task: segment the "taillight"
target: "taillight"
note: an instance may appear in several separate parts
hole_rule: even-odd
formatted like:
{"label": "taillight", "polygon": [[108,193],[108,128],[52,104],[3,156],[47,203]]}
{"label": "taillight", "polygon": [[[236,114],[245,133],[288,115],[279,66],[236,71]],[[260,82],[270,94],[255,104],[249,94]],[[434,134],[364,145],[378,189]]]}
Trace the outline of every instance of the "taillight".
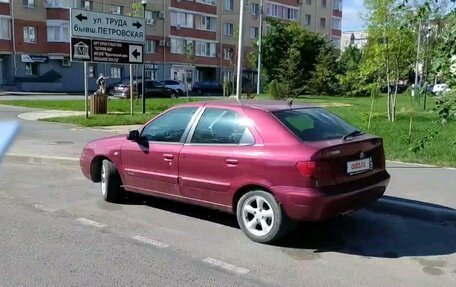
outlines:
{"label": "taillight", "polygon": [[314,162],[298,162],[297,164],[297,168],[302,175],[306,177],[314,177],[316,173],[316,163]]}
{"label": "taillight", "polygon": [[296,166],[301,175],[312,180],[317,187],[320,186],[335,184],[335,177],[333,171],[329,162],[325,161],[308,161],[304,162],[298,162]]}

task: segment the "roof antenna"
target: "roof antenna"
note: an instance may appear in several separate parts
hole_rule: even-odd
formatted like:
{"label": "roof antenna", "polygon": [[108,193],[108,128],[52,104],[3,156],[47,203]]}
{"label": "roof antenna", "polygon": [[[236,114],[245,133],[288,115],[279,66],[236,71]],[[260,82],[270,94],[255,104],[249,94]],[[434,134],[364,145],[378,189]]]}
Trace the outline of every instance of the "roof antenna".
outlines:
{"label": "roof antenna", "polygon": [[293,103],[293,102],[299,95],[299,93],[297,93],[288,103],[291,108]]}

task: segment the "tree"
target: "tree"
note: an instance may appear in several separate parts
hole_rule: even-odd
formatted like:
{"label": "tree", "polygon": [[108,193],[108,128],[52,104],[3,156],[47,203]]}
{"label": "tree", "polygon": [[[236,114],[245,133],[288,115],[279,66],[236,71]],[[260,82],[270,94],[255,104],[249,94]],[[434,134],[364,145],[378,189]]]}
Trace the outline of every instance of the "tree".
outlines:
{"label": "tree", "polygon": [[[193,45],[193,41],[186,41],[184,42],[183,51],[184,49],[185,62],[186,66],[192,65],[193,64],[195,59],[195,55]],[[189,98],[189,85],[187,75],[187,71],[185,66],[184,81],[184,82],[186,89],[186,93],[187,101]]]}
{"label": "tree", "polygon": [[365,55],[364,57],[363,51],[355,46],[348,46],[341,55],[339,62],[339,73],[337,77],[339,85],[339,94],[346,96],[367,96],[371,95],[372,88],[376,87],[375,80],[375,70],[369,69],[364,65]]}
{"label": "tree", "polygon": [[311,72],[312,77],[309,83],[311,93],[320,94],[333,95],[337,93],[338,89],[338,80],[337,76],[338,68],[338,64],[337,60],[338,56],[334,48],[332,47],[324,47],[320,52],[317,58],[317,62],[315,66],[315,70]]}
{"label": "tree", "polygon": [[[324,37],[318,34],[310,32],[300,26],[296,23],[285,23],[268,17],[267,22],[269,26],[268,33],[262,39],[262,66],[266,82],[270,82],[273,80],[280,80],[283,69],[278,69],[278,67],[290,54],[290,48],[299,51],[299,55],[295,56],[296,69],[300,72],[299,83],[308,83],[312,75],[311,73],[315,70],[315,66],[317,62],[317,58],[321,49],[328,47],[329,43]],[[257,58],[257,51],[253,50],[253,63]]]}
{"label": "tree", "polygon": [[396,112],[396,105],[398,86],[400,82],[406,78],[413,66],[415,58],[415,48],[416,44],[415,35],[410,20],[413,16],[403,5],[398,5],[396,0],[365,0],[365,6],[367,11],[367,15],[369,42],[366,48],[366,54],[365,69],[380,77],[382,81],[387,87],[387,106],[388,118],[391,122],[395,122]]}

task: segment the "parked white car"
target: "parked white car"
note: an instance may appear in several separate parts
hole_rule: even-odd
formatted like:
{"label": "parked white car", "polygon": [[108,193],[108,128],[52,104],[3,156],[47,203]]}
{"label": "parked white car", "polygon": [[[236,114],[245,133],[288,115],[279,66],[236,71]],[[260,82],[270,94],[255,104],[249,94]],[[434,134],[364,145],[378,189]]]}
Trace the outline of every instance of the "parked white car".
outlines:
{"label": "parked white car", "polygon": [[432,90],[433,94],[440,95],[447,92],[451,91],[447,84],[435,84]]}
{"label": "parked white car", "polygon": [[183,96],[184,92],[185,94],[187,90],[186,84],[175,80],[165,80],[160,82],[163,85],[168,88],[174,89],[174,90],[178,91],[179,95],[179,96]]}

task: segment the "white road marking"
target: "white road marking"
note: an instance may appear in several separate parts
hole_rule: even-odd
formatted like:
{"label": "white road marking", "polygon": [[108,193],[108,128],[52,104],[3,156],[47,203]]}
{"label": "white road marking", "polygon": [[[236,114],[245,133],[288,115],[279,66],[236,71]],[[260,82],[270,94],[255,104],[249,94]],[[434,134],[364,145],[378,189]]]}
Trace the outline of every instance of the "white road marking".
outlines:
{"label": "white road marking", "polygon": [[169,244],[168,244],[151,239],[140,235],[137,235],[132,237],[134,239],[141,242],[152,245],[159,248],[165,248],[169,247]]}
{"label": "white road marking", "polygon": [[84,225],[93,226],[98,228],[102,228],[107,226],[103,224],[86,218],[77,218],[77,221]]}
{"label": "white road marking", "polygon": [[203,260],[203,262],[204,262],[214,266],[222,268],[229,271],[234,272],[241,274],[246,274],[250,271],[248,269],[231,264],[212,258],[209,257]]}
{"label": "white road marking", "polygon": [[47,212],[51,212],[52,213],[56,211],[55,209],[49,208],[39,204],[35,204],[33,205],[36,209]]}

